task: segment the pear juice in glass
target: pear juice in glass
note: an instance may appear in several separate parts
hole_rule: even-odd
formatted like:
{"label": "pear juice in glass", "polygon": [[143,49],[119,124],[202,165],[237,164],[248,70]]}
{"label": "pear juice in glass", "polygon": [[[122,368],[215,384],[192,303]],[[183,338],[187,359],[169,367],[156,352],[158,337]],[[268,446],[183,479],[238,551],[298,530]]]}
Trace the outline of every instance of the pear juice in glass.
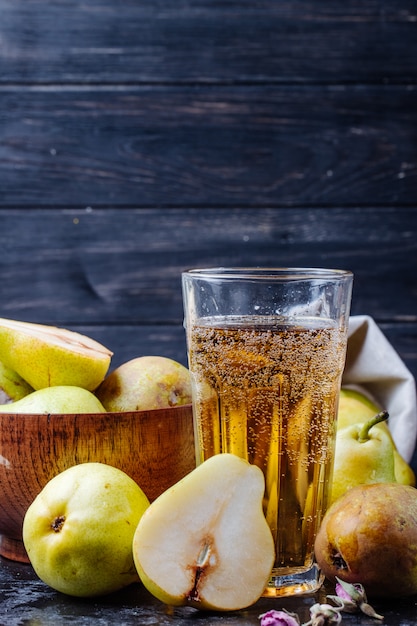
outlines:
{"label": "pear juice in glass", "polygon": [[183,294],[189,366],[193,381],[193,407],[197,465],[216,453],[233,453],[260,467],[265,479],[264,512],[275,541],[276,559],[270,582],[264,595],[278,596],[313,592],[321,586],[323,578],[314,561],[314,540],[327,504],[332,473],[336,430],[337,404],[345,358],[352,283],[352,273],[341,270],[290,268],[276,269],[216,268],[183,272]]}

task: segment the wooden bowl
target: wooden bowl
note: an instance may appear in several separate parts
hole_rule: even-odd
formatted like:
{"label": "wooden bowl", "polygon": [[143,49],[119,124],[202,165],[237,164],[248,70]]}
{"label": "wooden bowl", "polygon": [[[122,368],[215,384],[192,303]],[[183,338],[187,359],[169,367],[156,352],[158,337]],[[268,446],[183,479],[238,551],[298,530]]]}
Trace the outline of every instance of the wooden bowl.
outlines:
{"label": "wooden bowl", "polygon": [[86,462],[102,462],[121,469],[137,482],[151,501],[195,468],[195,454],[191,404],[173,408],[121,413],[62,415],[44,415],[0,414],[0,554],[10,560],[29,562],[22,540],[22,525],[27,508],[51,478],[73,465]]}

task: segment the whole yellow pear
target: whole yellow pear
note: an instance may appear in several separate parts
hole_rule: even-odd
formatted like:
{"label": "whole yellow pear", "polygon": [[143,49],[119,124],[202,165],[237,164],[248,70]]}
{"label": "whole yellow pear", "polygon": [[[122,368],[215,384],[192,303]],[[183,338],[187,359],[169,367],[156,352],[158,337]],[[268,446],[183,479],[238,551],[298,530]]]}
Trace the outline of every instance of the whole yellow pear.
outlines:
{"label": "whole yellow pear", "polygon": [[381,412],[363,424],[355,424],[337,431],[333,475],[329,504],[333,503],[354,486],[362,484],[396,482],[393,448],[392,440],[384,430],[377,428],[378,424],[388,417],[388,413]]}
{"label": "whole yellow pear", "polygon": [[121,365],[108,375],[96,391],[96,394],[108,412],[118,412],[147,410],[167,408],[191,403],[191,374],[187,368],[175,360],[165,357],[152,355],[134,358]]}
{"label": "whole yellow pear", "polygon": [[[380,408],[364,394],[356,390],[347,388],[342,388],[340,392],[339,403],[337,426],[338,430],[359,423],[365,422],[379,412]],[[397,482],[408,485],[416,486],[416,477],[412,469],[399,452],[396,446],[386,422],[383,422],[374,427],[383,429],[391,439],[393,446],[394,452],[395,477]]]}
{"label": "whole yellow pear", "polygon": [[106,412],[98,398],[91,392],[81,387],[69,386],[56,386],[52,387],[47,387],[30,393],[17,401],[0,405],[0,413],[33,414],[81,414],[102,413]]}
{"label": "whole yellow pear", "polygon": [[[365,422],[381,410],[372,400],[358,390],[342,387],[339,395],[338,417],[337,427],[341,429],[360,422]],[[387,428],[385,422],[383,426],[381,423],[380,427]]]}
{"label": "whole yellow pear", "polygon": [[132,541],[138,523],[145,510],[149,507],[149,500],[135,481],[119,469],[109,465],[91,462],[73,466],[52,478],[28,508],[23,522],[23,541],[32,566],[40,579],[51,587],[65,594],[81,597],[89,597],[107,594],[122,588],[138,580],[132,552]]}

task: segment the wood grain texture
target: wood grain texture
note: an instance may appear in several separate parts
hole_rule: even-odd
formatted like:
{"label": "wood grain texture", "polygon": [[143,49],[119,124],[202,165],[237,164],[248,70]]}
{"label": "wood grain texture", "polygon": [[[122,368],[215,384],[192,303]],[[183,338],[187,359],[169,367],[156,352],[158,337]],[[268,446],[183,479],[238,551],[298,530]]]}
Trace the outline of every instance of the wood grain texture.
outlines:
{"label": "wood grain texture", "polygon": [[287,82],[292,83],[415,82],[417,69],[416,6],[414,0],[399,0],[390,3],[374,0],[347,3],[318,0],[269,1],[231,0],[225,2],[197,1],[127,0],[121,4],[112,0],[66,1],[30,0],[0,0],[2,45],[0,49],[0,83],[34,83],[192,83]]}
{"label": "wood grain texture", "polygon": [[260,209],[222,209],[38,210],[2,210],[0,235],[2,290],[0,316],[62,324],[131,324],[138,325],[181,324],[182,318],[181,272],[190,267],[248,265],[281,266],[321,266],[351,269],[355,275],[352,312],[372,315],[380,322],[417,321],[417,278],[415,263],[417,256],[417,212],[413,209],[366,209],[362,208],[296,209]]}
{"label": "wood grain texture", "polygon": [[417,194],[417,87],[325,86],[309,87],[182,87],[137,88],[43,87],[2,89],[0,101],[2,128],[0,151],[0,206],[96,207],[197,206],[338,206],[415,205]]}
{"label": "wood grain texture", "polygon": [[6,550],[11,547],[18,548],[18,543],[4,541],[3,537],[16,541],[21,540],[22,524],[27,508],[49,480],[66,469],[80,463],[95,462],[105,463],[121,469],[137,482],[151,501],[195,468],[194,438],[191,405],[166,409],[120,413],[74,415],[26,415],[0,414],[0,458],[4,461],[0,465],[0,490],[2,494],[2,506],[0,510],[0,554],[9,558],[19,556],[23,561],[25,554],[23,546],[19,555],[6,554]]}

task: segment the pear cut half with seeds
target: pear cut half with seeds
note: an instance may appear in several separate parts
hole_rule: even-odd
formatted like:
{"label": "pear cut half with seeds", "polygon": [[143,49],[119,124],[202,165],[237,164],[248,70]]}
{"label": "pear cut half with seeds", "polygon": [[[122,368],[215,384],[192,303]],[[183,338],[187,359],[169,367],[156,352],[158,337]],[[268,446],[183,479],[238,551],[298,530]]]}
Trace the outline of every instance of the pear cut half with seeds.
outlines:
{"label": "pear cut half with seeds", "polygon": [[79,333],[57,327],[0,318],[0,360],[19,375],[35,390],[58,385],[69,385],[81,387],[91,391],[95,390],[104,378],[110,365],[112,352],[96,341]]}
{"label": "pear cut half with seeds", "polygon": [[143,584],[155,596],[168,605],[189,605],[197,608],[226,611],[246,608],[257,601],[266,587],[273,565],[275,553],[273,538],[262,509],[265,482],[261,469],[234,455],[225,453],[211,457],[156,499],[145,513],[136,530],[133,543],[133,552],[135,564]]}

